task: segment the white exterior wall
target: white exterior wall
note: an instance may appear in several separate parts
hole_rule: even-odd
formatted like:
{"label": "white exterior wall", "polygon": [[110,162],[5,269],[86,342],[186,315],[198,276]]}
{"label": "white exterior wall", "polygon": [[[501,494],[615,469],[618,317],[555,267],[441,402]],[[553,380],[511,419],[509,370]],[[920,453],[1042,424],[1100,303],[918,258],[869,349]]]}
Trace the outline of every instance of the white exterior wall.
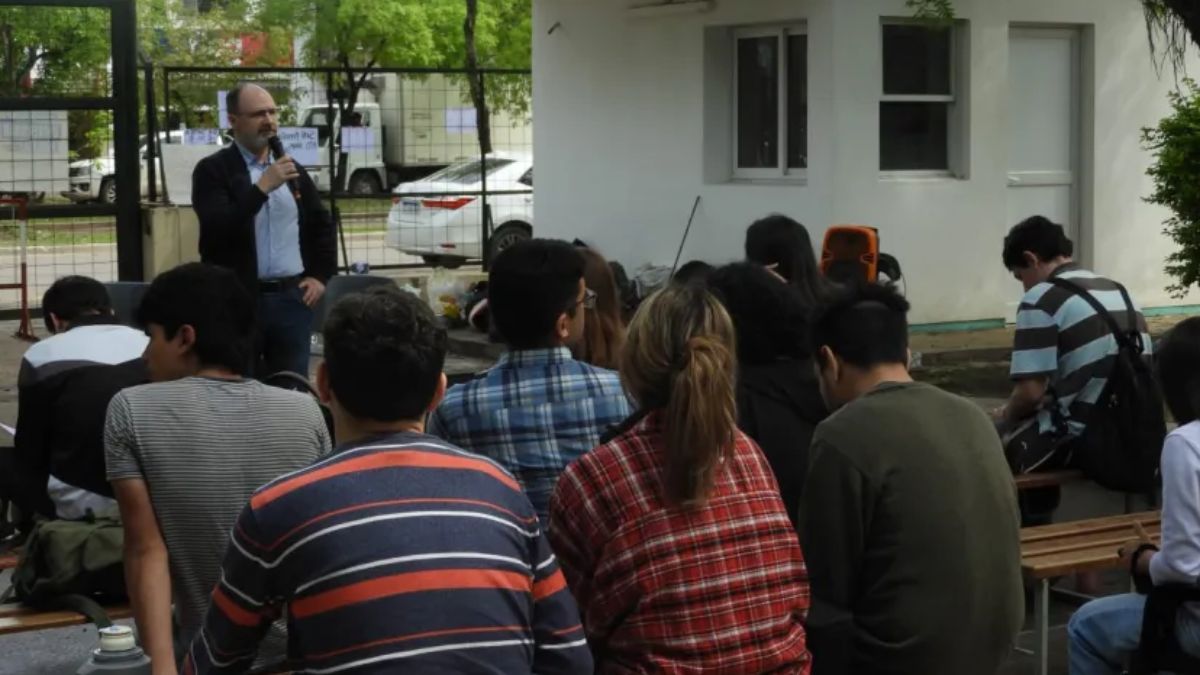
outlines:
{"label": "white exterior wall", "polygon": [[[1011,23],[1082,28],[1080,238],[1076,243],[1085,264],[1126,284],[1138,302],[1147,307],[1186,304],[1167,295],[1163,264],[1173,245],[1161,234],[1165,212],[1142,201],[1152,187],[1144,173],[1150,158],[1140,147],[1140,130],[1169,112],[1166,94],[1175,84],[1169,66],[1159,78],[1150,57],[1140,4],[1134,0],[956,0],[958,17],[967,22],[968,84],[957,95],[967,106],[966,179],[884,179],[879,174],[879,97],[882,90],[880,19],[909,16],[902,0],[716,0],[711,12],[651,18],[633,17],[625,10],[632,0],[534,0],[534,87],[538,235],[588,241],[630,270],[645,262],[671,264],[695,196],[702,199],[683,258],[720,262],[740,258],[745,226],[771,211],[788,214],[808,226],[816,246],[830,224],[865,224],[880,228],[883,250],[897,256],[904,268],[914,323],[1012,317],[1021,289],[1000,264],[1002,238],[1012,224],[1007,218],[1008,28]],[[809,103],[808,172],[805,184],[746,184],[713,177],[713,155],[705,150],[706,125],[728,123],[713,112],[712,98],[733,100],[708,84],[709,109],[706,115],[706,28],[803,21],[808,27]]]}

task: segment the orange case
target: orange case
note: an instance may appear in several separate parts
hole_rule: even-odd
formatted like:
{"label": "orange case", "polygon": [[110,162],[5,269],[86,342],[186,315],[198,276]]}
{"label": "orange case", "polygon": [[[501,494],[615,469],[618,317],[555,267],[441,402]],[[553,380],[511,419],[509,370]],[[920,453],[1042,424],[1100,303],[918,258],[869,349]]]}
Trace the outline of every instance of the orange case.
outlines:
{"label": "orange case", "polygon": [[878,277],[879,253],[879,238],[877,229],[868,226],[854,225],[834,225],[826,231],[823,242],[820,266],[822,273],[827,276],[834,265],[850,263],[859,267],[867,282],[874,283]]}

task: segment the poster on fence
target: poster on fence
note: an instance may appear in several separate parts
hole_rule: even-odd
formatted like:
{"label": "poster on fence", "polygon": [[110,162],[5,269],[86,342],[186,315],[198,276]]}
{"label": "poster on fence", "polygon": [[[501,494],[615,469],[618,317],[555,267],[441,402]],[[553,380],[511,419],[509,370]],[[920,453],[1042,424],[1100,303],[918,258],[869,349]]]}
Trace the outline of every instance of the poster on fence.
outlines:
{"label": "poster on fence", "polygon": [[286,153],[303,166],[312,166],[319,164],[319,140],[317,128],[299,127],[280,127],[277,133]]}
{"label": "poster on fence", "polygon": [[220,131],[217,129],[186,129],[184,132],[184,145],[220,145]]}
{"label": "poster on fence", "polygon": [[447,108],[445,111],[445,127],[447,133],[456,134],[462,134],[476,131],[477,124],[477,116],[476,109],[472,107],[466,107],[462,108]]}
{"label": "poster on fence", "polygon": [[217,94],[218,100],[218,120],[219,128],[224,130],[230,128],[230,123],[229,125],[226,97],[228,92],[225,90],[218,90]]}
{"label": "poster on fence", "polygon": [[172,205],[181,206],[191,205],[192,173],[197,163],[214,152],[213,146],[190,145],[174,143],[161,145],[164,172],[163,179],[168,200]]}
{"label": "poster on fence", "polygon": [[374,134],[373,129],[366,127],[344,127],[342,130],[342,150],[347,152],[354,151],[371,150],[374,146]]}

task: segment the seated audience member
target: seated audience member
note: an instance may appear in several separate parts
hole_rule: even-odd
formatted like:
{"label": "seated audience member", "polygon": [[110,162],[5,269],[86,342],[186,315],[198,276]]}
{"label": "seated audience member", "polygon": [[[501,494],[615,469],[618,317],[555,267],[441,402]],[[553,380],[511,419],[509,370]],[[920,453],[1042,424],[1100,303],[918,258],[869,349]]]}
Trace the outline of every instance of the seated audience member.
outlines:
{"label": "seated audience member", "polygon": [[758,444],[772,467],[789,517],[795,518],[808,465],[808,454],[814,429],[827,415],[807,345],[807,308],[792,287],[781,283],[760,265],[738,263],[720,268],[708,279],[709,287],[722,302],[732,319],[737,336],[738,377],[737,382],[738,427]]}
{"label": "seated audience member", "polygon": [[258,644],[273,618],[284,612],[288,623],[290,666],[305,672],[522,673],[591,673],[592,662],[574,603],[530,502],[510,475],[486,458],[473,456],[423,433],[423,419],[445,393],[446,333],[425,303],[393,286],[351,295],[336,305],[324,326],[325,361],[318,367],[318,389],[335,413],[338,455],[313,467],[283,477],[257,491],[238,519],[202,634],[193,642],[188,659],[198,673],[243,673],[250,665]]}
{"label": "seated audience member", "polygon": [[702,285],[706,283],[708,278],[715,269],[711,264],[700,260],[692,260],[680,266],[675,272],[671,280],[674,283],[684,284],[695,283]]}
{"label": "seated audience member", "polygon": [[736,428],[734,329],[722,305],[701,286],[674,284],[646,300],[635,315],[621,356],[621,377],[644,413],[629,420],[615,439],[572,462],[559,481],[551,503],[550,538],[579,607],[601,673],[695,672],[758,673],[809,673],[810,662],[803,625],[809,602],[807,575],[798,543],[766,461],[755,444]]}
{"label": "seated audience member", "polygon": [[811,575],[815,611],[840,610],[853,616],[853,635],[848,654],[826,654],[814,646],[814,663],[848,657],[855,675],[892,674],[953,675],[993,673],[1006,658],[1023,620],[1023,592],[1019,556],[1019,523],[1011,477],[992,423],[975,404],[929,385],[913,382],[908,373],[907,302],[891,288],[870,285],[837,293],[819,307],[812,320],[810,345],[818,366],[822,393],[833,414],[816,429],[800,511],[800,532]]}
{"label": "seated audience member", "polygon": [[784,215],[775,214],[756,221],[747,230],[745,241],[745,253],[747,261],[765,267],[781,279],[796,289],[805,305],[812,308],[828,286],[820,271],[808,231],[803,225]]}
{"label": "seated audience member", "polygon": [[[1098,401],[1104,390],[1118,346],[1105,319],[1083,298],[1050,282],[1057,277],[1078,285],[1107,308],[1123,331],[1131,330],[1127,308],[1115,282],[1079,267],[1072,259],[1073,245],[1061,226],[1036,215],[1014,226],[1004,240],[1003,263],[1026,290],[1017,311],[1011,374],[1015,384],[1007,404],[995,413],[1012,469],[1020,473],[1061,468],[1069,455],[1070,446],[1084,435],[1092,405]],[[1024,526],[1049,524],[1060,499],[1059,487],[1022,492],[1020,498]],[[1152,347],[1142,315],[1135,306],[1135,315],[1147,354]]]}
{"label": "seated audience member", "polygon": [[148,340],[143,332],[117,324],[105,285],[88,277],[70,276],[55,281],[44,295],[42,306],[46,327],[51,336],[32,345],[24,354],[18,378],[19,409],[15,445],[15,467],[4,475],[15,484],[15,501],[22,508],[49,518],[81,519],[91,512],[98,513],[117,510],[112,491],[105,475],[103,435],[105,415],[111,398],[121,389],[148,381],[142,356]]}
{"label": "seated audience member", "polygon": [[595,307],[584,311],[585,315],[583,337],[577,348],[579,359],[594,366],[615,371],[625,330],[617,288],[611,268],[603,256],[591,249],[579,248],[585,260],[584,280],[587,288],[596,293]]}
{"label": "seated audience member", "polygon": [[452,387],[429,420],[429,433],[498,462],[516,477],[544,521],[551,491],[565,466],[597,445],[603,432],[625,420],[631,410],[617,374],[573,359],[570,349],[583,338],[585,310],[595,307],[596,293],[584,284],[584,258],[576,248],[564,242],[534,239],[516,244],[498,255],[490,268],[488,292],[492,324],[509,349],[495,366],[477,379]]}
{"label": "seated audience member", "polygon": [[[319,406],[310,396],[273,387],[243,377],[254,353],[255,302],[230,270],[197,263],[184,265],[156,277],[138,309],[138,321],[151,337],[145,355],[153,383],[123,390],[111,401],[105,432],[107,471],[114,488],[125,530],[125,564],[127,585],[141,641],[155,664],[155,673],[173,672],[172,599],[182,647],[188,645],[200,627],[212,588],[218,580],[222,554],[242,505],[257,488],[283,474],[307,466],[329,451],[330,441]],[[281,657],[283,638],[281,630],[274,643]]]}
{"label": "seated audience member", "polygon": [[[1140,576],[1148,576],[1154,585],[1181,584],[1194,587],[1200,579],[1200,411],[1200,318],[1191,318],[1177,325],[1160,344],[1157,360],[1157,369],[1167,406],[1180,426],[1169,434],[1165,441],[1161,457],[1162,497],[1162,546],[1161,551],[1147,542],[1134,541],[1122,547],[1123,567]],[[1069,648],[1069,671],[1071,675],[1120,674],[1140,642],[1146,597],[1138,594],[1125,594],[1096,599],[1082,606],[1068,624]],[[1176,641],[1185,653],[1200,658],[1200,603],[1188,603],[1176,616]]]}

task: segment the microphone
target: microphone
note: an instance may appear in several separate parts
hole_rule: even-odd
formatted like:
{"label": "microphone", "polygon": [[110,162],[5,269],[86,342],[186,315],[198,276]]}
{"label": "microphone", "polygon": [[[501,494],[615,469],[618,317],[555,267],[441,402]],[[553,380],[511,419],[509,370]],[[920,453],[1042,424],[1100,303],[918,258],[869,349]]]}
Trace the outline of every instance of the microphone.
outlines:
{"label": "microphone", "polygon": [[[268,144],[273,157],[277,160],[284,156],[286,153],[281,142],[277,136],[274,135],[268,138]],[[287,184],[293,195],[296,200],[301,200],[300,192],[297,181],[293,178],[288,180]]]}

